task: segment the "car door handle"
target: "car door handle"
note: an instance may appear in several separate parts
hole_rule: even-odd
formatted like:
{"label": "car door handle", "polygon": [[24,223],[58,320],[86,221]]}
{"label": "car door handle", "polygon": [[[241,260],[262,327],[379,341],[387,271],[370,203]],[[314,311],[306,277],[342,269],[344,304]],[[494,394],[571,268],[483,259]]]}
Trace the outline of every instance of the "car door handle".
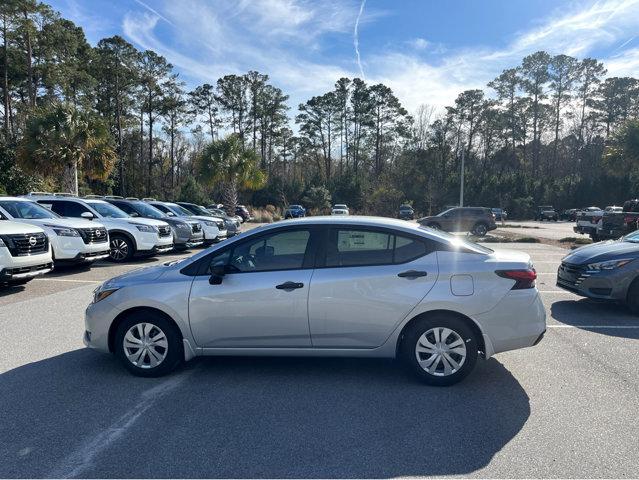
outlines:
{"label": "car door handle", "polygon": [[286,283],[280,284],[275,287],[276,289],[285,290],[290,290],[299,289],[304,287],[304,284],[302,283],[287,281]]}
{"label": "car door handle", "polygon": [[402,272],[397,275],[398,277],[405,278],[414,278],[427,276],[427,271],[422,271],[410,270],[408,271]]}

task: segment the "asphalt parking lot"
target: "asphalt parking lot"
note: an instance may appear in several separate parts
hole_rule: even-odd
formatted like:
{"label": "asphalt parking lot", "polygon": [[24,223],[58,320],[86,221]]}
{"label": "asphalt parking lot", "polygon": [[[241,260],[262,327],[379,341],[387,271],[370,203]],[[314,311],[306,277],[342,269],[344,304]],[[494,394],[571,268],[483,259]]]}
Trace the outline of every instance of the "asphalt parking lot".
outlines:
{"label": "asphalt parking lot", "polygon": [[150,259],[125,265],[99,264],[90,269],[73,269],[35,280],[24,287],[0,291],[0,319],[3,347],[0,351],[0,477],[393,477],[416,476],[511,477],[635,477],[639,469],[639,373],[639,320],[622,307],[586,301],[555,287],[555,271],[566,250],[542,244],[490,245],[491,248],[515,248],[530,253],[540,276],[538,284],[548,315],[548,334],[537,347],[502,354],[478,364],[476,371],[462,383],[450,388],[434,388],[417,383],[393,361],[354,359],[244,358],[208,358],[195,360],[170,377],[146,380],[130,376],[110,356],[89,351],[82,346],[83,312],[96,285],[113,275],[161,260]]}

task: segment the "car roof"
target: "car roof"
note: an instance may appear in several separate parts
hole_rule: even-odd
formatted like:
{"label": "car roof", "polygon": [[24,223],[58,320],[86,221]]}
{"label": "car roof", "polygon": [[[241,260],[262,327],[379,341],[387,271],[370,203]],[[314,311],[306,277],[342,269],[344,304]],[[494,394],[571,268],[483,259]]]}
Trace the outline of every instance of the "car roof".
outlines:
{"label": "car roof", "polygon": [[35,200],[31,198],[33,197],[25,198],[21,197],[5,196],[0,196],[0,201],[5,200],[16,201],[35,202]]}
{"label": "car roof", "polygon": [[281,226],[300,225],[343,225],[354,226],[377,227],[397,228],[405,230],[413,230],[420,231],[420,226],[415,223],[406,222],[405,220],[394,219],[385,217],[363,216],[345,216],[341,217],[327,216],[314,216],[288,220],[285,222],[277,222],[262,226],[263,229],[277,228]]}

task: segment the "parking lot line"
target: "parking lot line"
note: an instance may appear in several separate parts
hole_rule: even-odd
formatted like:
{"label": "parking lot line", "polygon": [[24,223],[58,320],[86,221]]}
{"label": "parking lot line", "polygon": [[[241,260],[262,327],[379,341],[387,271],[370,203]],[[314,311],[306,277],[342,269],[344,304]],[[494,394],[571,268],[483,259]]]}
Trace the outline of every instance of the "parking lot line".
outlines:
{"label": "parking lot line", "polygon": [[547,325],[546,328],[557,328],[580,329],[639,329],[639,325],[605,325],[607,326],[599,325]]}
{"label": "parking lot line", "polygon": [[46,278],[38,278],[33,280],[36,281],[43,281],[47,282],[54,281],[62,282],[81,283],[103,283],[103,281],[89,280],[67,279],[58,278],[54,277],[48,277]]}

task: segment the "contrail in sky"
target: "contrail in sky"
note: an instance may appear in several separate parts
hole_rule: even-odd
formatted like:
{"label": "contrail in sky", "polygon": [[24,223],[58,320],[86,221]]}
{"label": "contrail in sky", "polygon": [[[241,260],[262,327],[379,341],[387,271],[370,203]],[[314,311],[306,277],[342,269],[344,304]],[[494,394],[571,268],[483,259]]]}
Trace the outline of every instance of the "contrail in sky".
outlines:
{"label": "contrail in sky", "polygon": [[357,63],[359,68],[361,76],[363,80],[365,77],[362,66],[359,48],[359,43],[358,32],[360,20],[363,13],[366,2],[366,0],[362,0],[360,6],[359,12],[355,23],[353,37]]}
{"label": "contrail in sky", "polygon": [[171,25],[175,26],[171,21],[154,9],[145,3],[141,0],[134,0],[135,2],[154,14],[163,20]]}

